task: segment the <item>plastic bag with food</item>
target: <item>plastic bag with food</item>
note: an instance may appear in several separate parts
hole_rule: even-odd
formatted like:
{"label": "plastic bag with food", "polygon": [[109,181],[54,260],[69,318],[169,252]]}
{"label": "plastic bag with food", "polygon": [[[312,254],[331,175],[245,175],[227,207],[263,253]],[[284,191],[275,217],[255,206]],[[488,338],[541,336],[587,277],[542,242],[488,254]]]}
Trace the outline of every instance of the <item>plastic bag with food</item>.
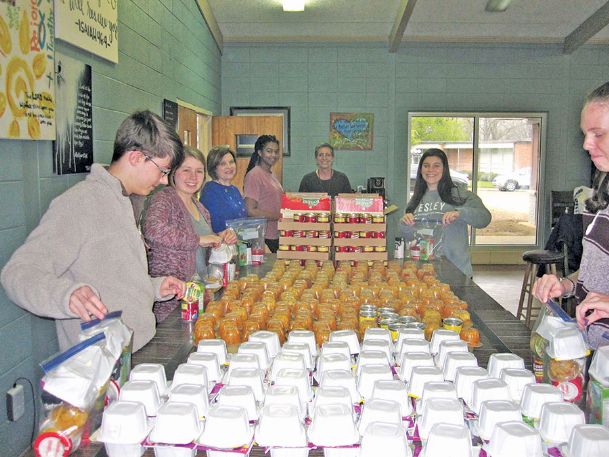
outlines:
{"label": "plastic bag with food", "polygon": [[220,279],[223,287],[224,287],[236,277],[236,267],[237,247],[234,245],[221,244],[219,248],[213,248],[210,255],[208,269],[208,276]]}
{"label": "plastic bag with food", "polygon": [[104,332],[100,332],[90,338],[43,362],[41,366],[45,374],[41,380],[43,411],[39,434],[33,445],[37,457],[52,457],[68,455],[78,448],[82,441],[88,441],[90,434],[99,424],[103,410],[105,395],[109,380],[117,359],[106,349],[106,336]]}
{"label": "plastic bag with food", "polygon": [[247,265],[252,264],[257,265],[264,262],[266,218],[241,218],[230,220],[226,222],[227,228],[232,228],[236,233],[240,243],[246,246],[246,261]]}

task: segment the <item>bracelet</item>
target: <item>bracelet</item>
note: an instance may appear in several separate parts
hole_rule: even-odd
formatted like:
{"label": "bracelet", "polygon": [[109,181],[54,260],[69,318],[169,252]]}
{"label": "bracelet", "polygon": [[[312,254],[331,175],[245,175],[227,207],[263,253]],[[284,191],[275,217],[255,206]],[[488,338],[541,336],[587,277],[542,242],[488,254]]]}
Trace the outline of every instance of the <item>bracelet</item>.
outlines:
{"label": "bracelet", "polygon": [[565,277],[560,280],[562,281],[563,279],[566,280],[571,283],[572,287],[571,291],[563,295],[562,298],[570,298],[574,296],[575,288],[575,283],[572,279],[568,277]]}

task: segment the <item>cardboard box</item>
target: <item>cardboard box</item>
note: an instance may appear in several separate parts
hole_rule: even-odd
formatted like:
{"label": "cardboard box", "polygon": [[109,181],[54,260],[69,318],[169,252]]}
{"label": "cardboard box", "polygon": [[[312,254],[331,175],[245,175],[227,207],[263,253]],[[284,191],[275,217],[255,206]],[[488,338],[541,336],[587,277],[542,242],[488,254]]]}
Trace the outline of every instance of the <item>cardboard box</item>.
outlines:
{"label": "cardboard box", "polygon": [[334,238],[334,246],[386,246],[387,239],[383,238]]}
{"label": "cardboard box", "polygon": [[359,193],[355,194],[338,194],[335,199],[335,213],[367,213],[380,215],[384,215],[384,205],[383,198],[377,194],[368,194]]}
{"label": "cardboard box", "polygon": [[330,259],[330,252],[326,252],[322,253],[318,252],[298,251],[277,251],[277,259],[303,260],[321,260],[321,261]]}
{"label": "cardboard box", "polygon": [[[309,230],[322,231],[330,231],[331,229],[330,223],[312,223],[294,222],[291,220],[283,220],[278,221],[278,230],[296,230],[305,231]],[[380,223],[376,225],[381,225]]]}
{"label": "cardboard box", "polygon": [[295,213],[311,212],[320,213],[318,212],[330,213],[332,208],[331,201],[331,197],[325,193],[283,193],[281,201],[281,213],[286,217],[290,217]]}
{"label": "cardboard box", "polygon": [[334,260],[341,261],[384,261],[388,259],[388,252],[355,253],[346,253],[334,252]]}
{"label": "cardboard box", "polygon": [[355,232],[353,231],[380,232],[386,232],[387,227],[387,223],[333,223],[334,231],[348,231]]}
{"label": "cardboard box", "polygon": [[290,237],[279,237],[279,245],[293,245],[300,246],[298,245],[311,246],[332,246],[332,238],[312,238]]}

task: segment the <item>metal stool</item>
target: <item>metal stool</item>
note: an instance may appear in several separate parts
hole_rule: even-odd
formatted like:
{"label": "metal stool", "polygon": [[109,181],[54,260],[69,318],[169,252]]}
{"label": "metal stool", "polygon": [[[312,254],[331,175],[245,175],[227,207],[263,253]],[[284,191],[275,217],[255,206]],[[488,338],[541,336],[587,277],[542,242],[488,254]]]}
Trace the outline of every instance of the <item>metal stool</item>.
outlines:
{"label": "metal stool", "polygon": [[[550,273],[556,275],[556,265],[562,263],[565,257],[564,252],[557,252],[546,250],[533,250],[524,252],[522,258],[527,264],[522,286],[516,318],[520,319],[524,317],[525,325],[530,328],[531,324],[531,319],[537,315],[533,316],[533,301],[532,288],[537,276],[537,272],[541,266],[544,266],[546,273]],[[528,294],[526,312],[524,308],[525,294]],[[539,311],[538,307],[534,308]]]}

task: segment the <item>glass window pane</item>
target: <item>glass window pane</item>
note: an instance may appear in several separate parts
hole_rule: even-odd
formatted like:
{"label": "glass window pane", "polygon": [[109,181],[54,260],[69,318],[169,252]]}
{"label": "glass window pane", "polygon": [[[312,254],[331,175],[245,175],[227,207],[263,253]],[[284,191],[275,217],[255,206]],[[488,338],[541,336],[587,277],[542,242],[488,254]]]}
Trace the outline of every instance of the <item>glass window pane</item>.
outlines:
{"label": "glass window pane", "polygon": [[539,156],[539,132],[540,120],[536,118],[501,118],[481,117],[479,121],[478,137],[479,155],[477,179],[477,193],[494,217],[487,228],[475,230],[475,245],[505,245],[516,244],[531,245],[536,244],[537,222],[537,208]]}
{"label": "glass window pane", "polygon": [[410,191],[412,194],[420,158],[424,151],[431,148],[438,148],[444,150],[448,158],[451,176],[455,184],[464,186],[471,190],[472,186],[471,181],[473,166],[473,118],[467,117],[419,116],[411,117]]}

